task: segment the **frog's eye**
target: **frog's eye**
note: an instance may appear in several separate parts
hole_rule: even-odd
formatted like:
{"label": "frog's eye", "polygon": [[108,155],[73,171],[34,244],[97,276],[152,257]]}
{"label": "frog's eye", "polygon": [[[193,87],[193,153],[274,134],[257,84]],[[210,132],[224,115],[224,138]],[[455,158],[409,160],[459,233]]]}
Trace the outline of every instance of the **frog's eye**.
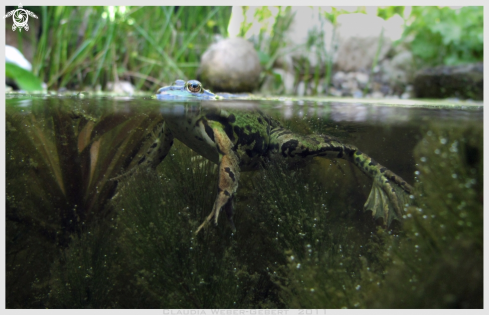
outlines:
{"label": "frog's eye", "polygon": [[189,92],[196,93],[202,93],[203,90],[202,85],[199,81],[193,80],[191,80],[186,82],[186,88]]}

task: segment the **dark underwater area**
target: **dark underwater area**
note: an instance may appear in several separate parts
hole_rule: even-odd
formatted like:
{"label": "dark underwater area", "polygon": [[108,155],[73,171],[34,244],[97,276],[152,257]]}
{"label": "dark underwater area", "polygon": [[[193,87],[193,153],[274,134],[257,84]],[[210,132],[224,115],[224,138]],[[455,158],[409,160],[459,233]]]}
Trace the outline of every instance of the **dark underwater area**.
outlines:
{"label": "dark underwater area", "polygon": [[[348,162],[315,158],[310,164],[293,166],[278,161],[256,171],[242,173],[236,202],[234,220],[237,230],[234,234],[221,214],[218,226],[212,225],[196,235],[195,231],[212,209],[217,190],[217,167],[178,141],[155,172],[141,171],[118,182],[109,180],[135,165],[137,156],[151,145],[152,131],[162,119],[160,113],[168,109],[154,100],[69,97],[7,97],[6,113],[6,308],[280,308],[483,308],[483,161],[482,108],[442,107],[398,107],[342,104],[271,101],[261,103],[264,112],[282,121],[284,126],[299,134],[323,133],[357,146],[415,186],[414,203],[404,209],[403,221],[387,226],[362,209],[372,185],[367,177]],[[358,109],[362,109],[365,120],[358,118]]]}

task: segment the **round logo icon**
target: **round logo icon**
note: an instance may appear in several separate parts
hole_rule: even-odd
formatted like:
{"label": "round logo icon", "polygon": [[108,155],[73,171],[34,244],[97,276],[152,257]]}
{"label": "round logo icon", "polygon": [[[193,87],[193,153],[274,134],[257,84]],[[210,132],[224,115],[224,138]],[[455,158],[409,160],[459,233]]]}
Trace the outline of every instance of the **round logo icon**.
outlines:
{"label": "round logo icon", "polygon": [[16,9],[13,15],[13,21],[16,27],[21,28],[22,28],[26,25],[27,25],[28,20],[28,16],[27,12],[23,9]]}
{"label": "round logo icon", "polygon": [[28,15],[37,19],[38,17],[32,12],[28,10],[24,9],[23,10],[22,4],[19,4],[18,9],[8,12],[5,16],[5,18],[12,16],[13,20],[12,30],[14,31],[18,28],[20,32],[21,31],[23,27],[27,32],[29,30],[28,21]]}

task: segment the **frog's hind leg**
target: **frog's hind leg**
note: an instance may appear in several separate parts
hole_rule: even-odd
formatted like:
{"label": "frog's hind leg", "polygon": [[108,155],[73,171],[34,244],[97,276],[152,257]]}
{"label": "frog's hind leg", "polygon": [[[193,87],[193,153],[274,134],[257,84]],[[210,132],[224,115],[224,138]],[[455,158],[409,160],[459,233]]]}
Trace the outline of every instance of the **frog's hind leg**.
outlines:
{"label": "frog's hind leg", "polygon": [[363,153],[354,146],[341,143],[338,139],[328,136],[314,135],[301,136],[279,127],[271,130],[270,135],[271,148],[270,153],[272,158],[282,157],[292,161],[297,161],[318,156],[332,159],[339,158],[344,159],[354,164],[373,180],[373,186],[364,208],[372,211],[375,218],[382,217],[385,223],[389,225],[393,219],[401,220],[402,216],[401,211],[406,204],[410,204],[410,196],[413,192],[413,188],[401,178]]}
{"label": "frog's hind leg", "polygon": [[239,163],[239,159],[234,150],[232,150],[233,144],[224,131],[220,128],[212,128],[212,132],[208,128],[207,132],[211,134],[210,137],[214,140],[219,156],[218,193],[212,210],[206,219],[199,227],[196,231],[196,234],[210,222],[213,220],[217,226],[219,213],[222,209],[226,214],[229,223],[233,231],[236,231],[232,218],[234,207],[234,198],[238,185],[240,174]]}
{"label": "frog's hind leg", "polygon": [[137,163],[133,168],[126,172],[118,176],[111,179],[117,181],[132,175],[141,169],[155,169],[164,159],[168,153],[173,143],[174,138],[170,130],[167,126],[165,122],[162,122],[156,129],[153,133],[153,138],[155,139],[151,146],[147,150],[143,157],[141,157]]}

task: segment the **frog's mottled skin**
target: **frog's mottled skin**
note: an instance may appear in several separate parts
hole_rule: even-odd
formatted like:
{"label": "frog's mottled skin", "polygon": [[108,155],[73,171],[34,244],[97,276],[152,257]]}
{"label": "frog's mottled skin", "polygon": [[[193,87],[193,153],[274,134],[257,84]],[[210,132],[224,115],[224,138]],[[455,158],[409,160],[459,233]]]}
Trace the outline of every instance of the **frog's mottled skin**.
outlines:
{"label": "frog's mottled skin", "polygon": [[[198,108],[194,107],[184,115],[167,117],[157,132],[157,138],[145,156],[141,158],[136,169],[142,167],[156,167],[167,155],[173,143],[174,136],[195,151],[219,166],[218,193],[212,210],[204,223],[198,228],[197,233],[212,220],[217,224],[219,212],[223,209],[234,231],[233,214],[233,200],[237,190],[241,171],[256,170],[264,161],[284,158],[293,163],[319,156],[331,159],[341,158],[353,163],[373,180],[373,186],[365,206],[365,210],[372,210],[375,217],[382,217],[387,223],[402,217],[401,210],[409,201],[409,196],[414,189],[401,178],[363,153],[354,146],[342,143],[335,138],[325,135],[298,135],[284,128],[275,120],[258,111],[235,111],[228,108],[202,106]],[[161,88],[157,95],[157,99],[217,99],[220,97],[202,88],[200,82],[194,80],[188,81],[177,80],[173,86]]]}

